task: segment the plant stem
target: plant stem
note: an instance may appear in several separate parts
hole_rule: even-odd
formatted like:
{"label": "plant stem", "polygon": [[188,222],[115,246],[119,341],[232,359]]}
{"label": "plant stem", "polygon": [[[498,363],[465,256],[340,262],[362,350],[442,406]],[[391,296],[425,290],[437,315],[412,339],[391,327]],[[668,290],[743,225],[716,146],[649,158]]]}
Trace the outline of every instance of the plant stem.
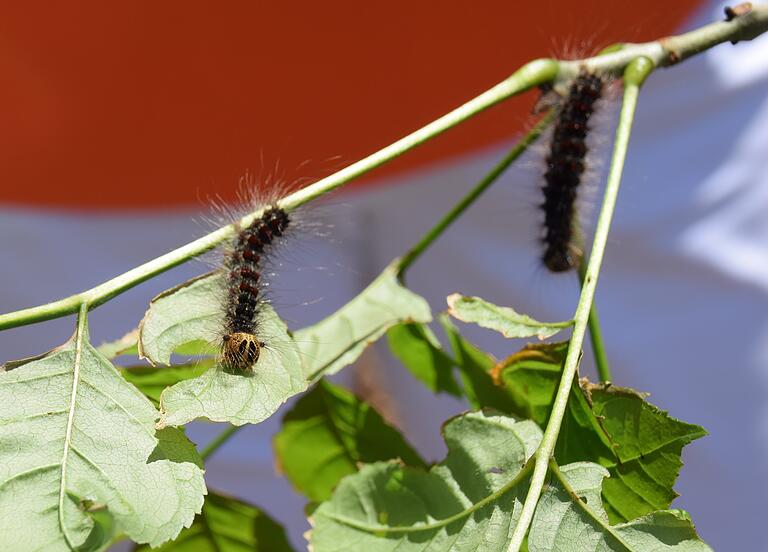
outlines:
{"label": "plant stem", "polygon": [[639,87],[654,67],[648,58],[639,58],[630,62],[625,71],[623,100],[603,203],[598,220],[589,260],[586,268],[584,282],[574,318],[575,323],[567,354],[563,371],[549,420],[542,440],[536,453],[536,460],[527,496],[517,525],[512,536],[508,551],[514,552],[518,551],[528,530],[545,481],[549,462],[554,452],[572,383],[577,370],[595,291],[619,188],[638,97]]}
{"label": "plant stem", "polygon": [[[500,102],[554,78],[558,70],[558,61],[541,59],[526,64],[505,80],[461,106],[422,128],[369,156],[278,201],[279,206],[289,211],[341,186],[427,141]],[[212,249],[233,235],[237,227],[250,225],[263,212],[262,208],[242,218],[238,223],[225,226],[201,238],[135,268],[113,279],[81,293],[48,304],[0,315],[0,330],[25,325],[68,315],[78,311],[80,305],[84,304],[90,309],[157,275]]]}
{"label": "plant stem", "polygon": [[543,131],[551,122],[556,114],[555,110],[552,110],[544,117],[525,135],[520,139],[500,162],[476,184],[474,188],[465,196],[429,231],[400,260],[398,268],[398,277],[402,282],[405,272],[431,245],[480,195],[496,181],[517,158],[540,136]]}
{"label": "plant stem", "polygon": [[226,442],[236,433],[245,426],[243,425],[239,426],[231,425],[220,433],[204,447],[200,454],[201,458],[205,461],[211,456]]}
{"label": "plant stem", "polygon": [[[596,369],[600,382],[604,383],[612,381],[612,377],[608,361],[603,339],[596,306],[593,301],[589,314],[588,323],[589,332]],[[585,277],[586,265],[582,262],[579,266],[579,280],[583,288]]]}
{"label": "plant stem", "polygon": [[679,35],[662,38],[656,41],[638,44],[623,44],[621,49],[584,60],[576,60],[562,63],[559,78],[567,79],[572,77],[585,65],[589,70],[606,74],[621,75],[623,70],[631,61],[640,57],[646,57],[657,67],[665,67],[673,65],[721,43],[731,41],[748,41],[768,31],[768,4],[753,5],[750,12],[736,17],[729,21],[718,21]]}

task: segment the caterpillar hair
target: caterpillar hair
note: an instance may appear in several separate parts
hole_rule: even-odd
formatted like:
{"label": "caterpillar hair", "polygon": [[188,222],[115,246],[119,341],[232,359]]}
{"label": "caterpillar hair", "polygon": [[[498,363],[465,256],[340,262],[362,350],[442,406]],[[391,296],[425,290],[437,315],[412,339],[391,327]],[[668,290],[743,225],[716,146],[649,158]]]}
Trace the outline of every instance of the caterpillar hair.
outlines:
{"label": "caterpillar hair", "polygon": [[[277,164],[274,169],[244,174],[238,183],[235,201],[211,197],[206,200],[212,212],[202,220],[207,227],[220,227],[235,221],[236,230],[233,237],[223,244],[218,253],[202,259],[221,275],[217,296],[219,323],[210,340],[211,346],[218,351],[218,362],[225,370],[247,374],[265,360],[264,354],[267,350],[280,356],[294,350],[284,331],[275,326],[273,303],[273,288],[289,291],[291,276],[284,265],[304,264],[308,258],[306,247],[315,239],[325,244],[333,241],[326,202],[322,205],[303,206],[288,210],[280,207],[281,200],[317,178],[308,176],[288,178],[279,174]],[[292,304],[306,305],[307,292],[316,282],[302,283],[299,288],[290,289]],[[248,223],[236,222],[253,211],[262,213]],[[305,170],[306,162],[295,170]]]}
{"label": "caterpillar hair", "polygon": [[225,267],[228,271],[228,293],[225,306],[225,332],[222,338],[222,362],[228,367],[243,371],[251,368],[258,360],[261,348],[266,344],[259,339],[259,315],[265,303],[260,284],[262,260],[272,247],[275,240],[281,237],[290,223],[289,215],[282,209],[273,204],[266,209],[263,214],[250,225],[240,231],[234,240],[232,249],[226,254]]}
{"label": "caterpillar hair", "polygon": [[578,225],[577,202],[578,191],[586,165],[586,159],[588,152],[587,137],[590,129],[589,120],[602,93],[604,84],[601,76],[582,70],[572,83],[566,96],[560,102],[559,112],[552,136],[546,161],[543,190],[544,200],[541,205],[544,215],[543,247],[542,262],[551,272],[563,272],[573,269],[581,260],[580,230]]}

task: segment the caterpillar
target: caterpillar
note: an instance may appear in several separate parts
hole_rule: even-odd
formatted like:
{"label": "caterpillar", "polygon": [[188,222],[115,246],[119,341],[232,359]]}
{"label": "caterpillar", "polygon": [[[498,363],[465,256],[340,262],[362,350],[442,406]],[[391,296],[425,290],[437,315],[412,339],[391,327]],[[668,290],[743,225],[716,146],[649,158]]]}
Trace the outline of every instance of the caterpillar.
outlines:
{"label": "caterpillar", "polygon": [[275,241],[283,235],[291,221],[287,212],[273,204],[263,212],[262,216],[240,231],[233,241],[231,249],[225,256],[224,265],[228,272],[227,283],[227,295],[225,299],[224,333],[222,337],[221,350],[222,364],[229,368],[244,371],[251,369],[258,361],[261,350],[266,344],[259,339],[259,329],[260,313],[265,302],[260,285],[262,261],[273,246]]}
{"label": "caterpillar", "polygon": [[544,200],[541,206],[544,213],[544,225],[542,262],[551,272],[563,272],[574,268],[581,260],[581,247],[576,243],[579,231],[576,207],[578,191],[586,165],[585,160],[588,152],[587,137],[590,129],[589,120],[602,93],[603,81],[600,76],[582,70],[572,83],[566,97],[562,101],[547,155],[543,190]]}

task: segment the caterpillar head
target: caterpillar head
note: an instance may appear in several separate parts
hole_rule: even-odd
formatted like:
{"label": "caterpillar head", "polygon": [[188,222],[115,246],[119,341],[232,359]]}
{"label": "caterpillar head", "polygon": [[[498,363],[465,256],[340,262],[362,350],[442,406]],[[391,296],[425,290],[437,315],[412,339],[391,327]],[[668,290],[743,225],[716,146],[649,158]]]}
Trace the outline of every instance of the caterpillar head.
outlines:
{"label": "caterpillar head", "polygon": [[242,371],[249,370],[258,360],[261,348],[265,345],[254,335],[249,333],[238,332],[228,334],[223,337],[222,350],[222,361],[225,366]]}

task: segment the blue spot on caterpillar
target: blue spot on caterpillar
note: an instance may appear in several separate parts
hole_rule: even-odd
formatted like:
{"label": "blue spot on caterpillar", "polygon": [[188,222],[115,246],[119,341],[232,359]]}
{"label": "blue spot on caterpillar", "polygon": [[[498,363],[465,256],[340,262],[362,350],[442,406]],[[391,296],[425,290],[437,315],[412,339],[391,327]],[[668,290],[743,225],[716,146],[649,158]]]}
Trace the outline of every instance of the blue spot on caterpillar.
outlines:
{"label": "blue spot on caterpillar", "polygon": [[265,302],[260,285],[262,260],[278,238],[282,236],[291,221],[288,214],[282,209],[272,205],[257,219],[250,225],[240,231],[233,241],[232,249],[227,253],[224,263],[229,273],[225,306],[224,332],[221,345],[221,353],[222,363],[227,367],[242,371],[250,369],[258,360],[261,349],[265,344],[258,338],[260,314]]}
{"label": "blue spot on caterpillar", "polygon": [[602,94],[603,82],[599,76],[582,71],[572,83],[567,95],[562,101],[546,161],[545,183],[543,187],[544,201],[541,206],[544,213],[544,229],[542,262],[551,272],[563,272],[574,268],[581,260],[581,248],[576,242],[579,231],[576,204],[578,189],[585,167],[585,160],[588,150],[586,139],[590,129],[589,120],[594,111],[595,104]]}

